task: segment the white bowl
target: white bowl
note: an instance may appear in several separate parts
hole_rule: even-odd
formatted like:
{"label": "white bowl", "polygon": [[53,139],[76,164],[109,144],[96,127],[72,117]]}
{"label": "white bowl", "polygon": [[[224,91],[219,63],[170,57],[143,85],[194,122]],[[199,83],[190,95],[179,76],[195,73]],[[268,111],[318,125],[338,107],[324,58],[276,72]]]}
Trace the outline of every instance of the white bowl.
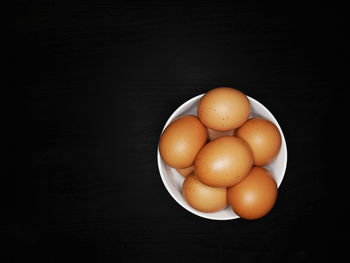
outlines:
{"label": "white bowl", "polygon": [[[167,165],[162,159],[159,152],[159,145],[158,147],[157,156],[159,172],[160,172],[161,178],[166,188],[172,197],[184,208],[194,214],[208,219],[217,220],[227,220],[239,218],[239,216],[233,212],[230,206],[228,206],[224,209],[220,211],[209,213],[199,211],[193,208],[187,203],[182,194],[182,186],[184,179],[175,169]],[[278,187],[279,187],[284,176],[287,164],[287,151],[286,142],[282,131],[277,121],[269,110],[259,102],[251,97],[247,96],[250,102],[251,108],[251,113],[249,118],[256,117],[261,117],[270,121],[276,125],[280,132],[282,140],[281,148],[275,160],[271,163],[265,166],[273,176],[276,181]],[[162,131],[176,118],[185,115],[193,115],[197,116],[197,107],[200,100],[204,94],[201,94],[185,102],[172,114],[166,123]]]}

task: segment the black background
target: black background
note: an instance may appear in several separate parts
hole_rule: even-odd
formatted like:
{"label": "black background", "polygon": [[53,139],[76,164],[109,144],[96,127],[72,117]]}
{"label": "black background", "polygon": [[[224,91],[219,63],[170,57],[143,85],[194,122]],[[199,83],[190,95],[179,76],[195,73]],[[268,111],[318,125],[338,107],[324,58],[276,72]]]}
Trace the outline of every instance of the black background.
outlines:
{"label": "black background", "polygon": [[[130,1],[93,2],[53,1],[29,2],[17,4],[15,14],[6,26],[4,85],[10,93],[12,107],[5,112],[9,119],[8,184],[2,187],[10,192],[11,209],[2,228],[10,252],[7,259],[15,261],[32,258],[44,262],[135,262],[157,260],[181,262],[308,262],[313,259],[332,259],[341,252],[342,221],[346,208],[336,201],[343,198],[342,192],[334,189],[334,182],[342,184],[341,162],[337,148],[343,141],[345,88],[348,57],[345,42],[345,14],[343,6],[316,4],[308,6],[295,2],[287,4],[255,5],[239,2],[203,3],[146,1],[141,4]],[[171,113],[185,101],[212,88],[225,85],[235,87],[264,104],[274,115],[283,129],[288,148],[288,165],[275,207],[266,217],[255,221],[238,220],[212,221],[198,217],[185,210],[173,200],[164,187],[157,168],[156,153],[160,132]]]}

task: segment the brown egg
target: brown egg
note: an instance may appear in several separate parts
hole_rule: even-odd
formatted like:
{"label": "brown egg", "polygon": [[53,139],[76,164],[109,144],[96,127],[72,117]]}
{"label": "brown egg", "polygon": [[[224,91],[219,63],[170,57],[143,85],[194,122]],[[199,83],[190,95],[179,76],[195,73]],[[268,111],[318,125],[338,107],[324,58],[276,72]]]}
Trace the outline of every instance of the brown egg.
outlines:
{"label": "brown egg", "polygon": [[233,130],[237,128],[243,124],[248,118],[250,113],[250,104],[248,98],[239,90],[227,87],[219,87],[211,90],[204,95],[201,99],[198,106],[197,110],[198,116],[201,122],[207,127],[214,130],[219,131],[224,131]]}
{"label": "brown egg", "polygon": [[182,169],[180,168],[176,169],[177,172],[184,177],[185,177],[194,171],[194,165],[191,166],[187,168],[182,168]]}
{"label": "brown egg", "polygon": [[197,155],[195,162],[195,172],[201,182],[207,185],[215,187],[227,187],[236,184],[247,176],[253,164],[253,155],[247,143],[240,139],[234,136],[225,136],[216,139],[206,144]]}
{"label": "brown egg", "polygon": [[206,129],[197,117],[190,115],[186,115],[175,120],[165,129],[160,138],[159,147],[160,154],[163,160],[170,166],[177,168],[186,168],[193,165],[195,158],[199,151],[207,141],[207,133]]}
{"label": "brown egg", "polygon": [[281,145],[281,136],[277,127],[271,122],[265,119],[259,118],[253,118],[248,120],[245,124],[236,131],[236,136],[244,140],[248,143],[252,150],[254,157],[254,165],[259,166],[264,166],[273,161],[279,152]]}
{"label": "brown egg", "polygon": [[229,188],[228,187],[227,197],[229,205],[230,205],[235,213],[239,216],[246,219],[256,219],[264,216],[271,210],[275,203],[277,196],[277,192],[278,192],[276,183],[269,171],[264,168],[260,167],[253,167],[248,176],[243,180],[239,183]]}
{"label": "brown egg", "polygon": [[207,128],[209,141],[211,141],[217,138],[228,135],[234,135],[234,130],[224,131],[216,131],[209,128]]}
{"label": "brown egg", "polygon": [[204,212],[213,212],[218,211],[224,209],[227,205],[227,188],[223,187],[211,187],[201,183],[195,175],[192,173],[187,176],[183,184],[183,194],[185,199],[191,207],[197,210]]}

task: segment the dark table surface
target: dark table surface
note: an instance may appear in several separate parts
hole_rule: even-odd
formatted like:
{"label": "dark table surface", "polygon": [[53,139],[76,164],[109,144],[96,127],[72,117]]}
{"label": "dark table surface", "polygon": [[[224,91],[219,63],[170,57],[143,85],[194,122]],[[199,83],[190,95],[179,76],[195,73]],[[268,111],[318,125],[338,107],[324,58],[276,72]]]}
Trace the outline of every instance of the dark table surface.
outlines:
{"label": "dark table surface", "polygon": [[[20,86],[25,88],[23,107],[12,107],[20,119],[10,118],[12,140],[9,154],[11,166],[9,172],[12,207],[7,225],[1,228],[15,252],[9,253],[13,261],[32,258],[45,262],[141,262],[153,260],[177,262],[309,262],[313,259],[333,258],[340,252],[332,249],[343,242],[330,233],[343,233],[339,223],[347,210],[333,202],[344,197],[340,191],[334,191],[334,182],[339,183],[341,161],[337,149],[345,136],[343,114],[348,56],[345,43],[345,15],[342,7],[317,4],[309,7],[294,2],[289,5],[249,5],[242,3],[201,3],[146,1],[142,4],[112,1],[108,3],[89,1],[85,3],[50,1],[38,3],[25,2],[20,5],[8,28],[10,42],[6,50],[8,63],[5,75],[10,77],[9,85],[16,97]],[[267,216],[255,221],[242,220],[214,221],[198,217],[185,210],[169,195],[160,178],[156,158],[157,145],[163,125],[174,110],[185,101],[218,86],[231,86],[260,101],[273,113],[283,129],[288,148],[288,165],[275,206]]]}

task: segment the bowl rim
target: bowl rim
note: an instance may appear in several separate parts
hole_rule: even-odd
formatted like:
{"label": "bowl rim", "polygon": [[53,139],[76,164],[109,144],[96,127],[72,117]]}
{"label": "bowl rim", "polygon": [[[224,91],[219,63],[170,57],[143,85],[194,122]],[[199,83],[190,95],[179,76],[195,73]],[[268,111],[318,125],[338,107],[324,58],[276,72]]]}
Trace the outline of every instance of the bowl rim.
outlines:
{"label": "bowl rim", "polygon": [[[168,185],[165,181],[161,166],[162,160],[159,150],[159,141],[158,139],[157,150],[157,160],[158,168],[160,175],[162,181],[165,187],[174,200],[186,210],[197,216],[208,219],[213,220],[217,220],[221,221],[226,220],[231,220],[241,218],[237,215],[233,217],[229,216],[218,218],[214,218],[209,216],[213,213],[203,212],[199,211],[189,206],[187,207],[179,201]],[[274,120],[274,123],[277,127],[280,133],[282,141],[281,148],[284,143],[285,149],[285,157],[282,164],[283,166],[282,173],[282,177],[280,181],[276,183],[278,188],[279,188],[284,178],[287,166],[288,160],[288,153],[286,140],[282,130],[278,122],[274,116],[267,107],[266,107],[261,103],[255,99],[247,95],[246,95],[250,102],[252,101],[260,106],[265,109],[270,118]],[[192,103],[205,95],[207,93],[202,93],[188,100],[183,103],[172,113],[163,127],[159,137],[159,139],[166,128],[175,118],[184,107]]]}

